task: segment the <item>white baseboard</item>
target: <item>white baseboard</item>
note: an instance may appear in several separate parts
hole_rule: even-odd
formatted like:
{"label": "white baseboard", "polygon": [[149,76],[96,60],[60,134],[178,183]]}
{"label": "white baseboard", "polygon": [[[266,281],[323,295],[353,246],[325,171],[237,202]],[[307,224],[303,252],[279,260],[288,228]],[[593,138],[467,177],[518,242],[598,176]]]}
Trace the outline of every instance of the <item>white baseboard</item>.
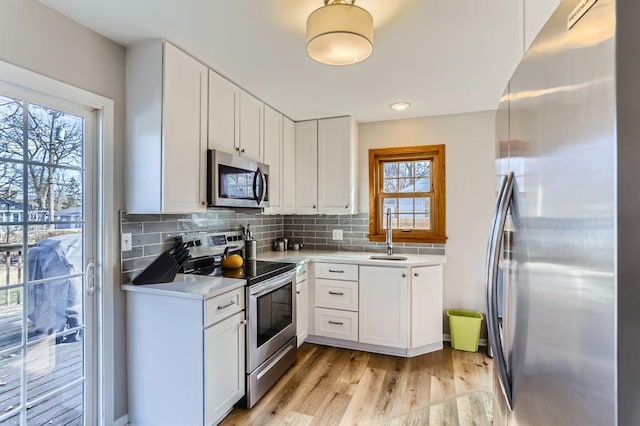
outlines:
{"label": "white baseboard", "polygon": [[114,421],[114,426],[127,426],[129,423],[128,415],[125,415],[119,418]]}
{"label": "white baseboard", "polygon": [[[479,340],[479,346],[487,346],[487,339],[481,338]],[[450,334],[443,334],[443,340],[449,342],[451,342],[451,338]]]}

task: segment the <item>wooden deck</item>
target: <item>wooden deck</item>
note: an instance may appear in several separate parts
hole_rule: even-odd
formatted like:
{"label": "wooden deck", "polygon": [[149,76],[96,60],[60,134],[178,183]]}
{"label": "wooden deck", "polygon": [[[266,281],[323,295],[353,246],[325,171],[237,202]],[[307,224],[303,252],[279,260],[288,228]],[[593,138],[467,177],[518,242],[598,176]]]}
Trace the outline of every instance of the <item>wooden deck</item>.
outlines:
{"label": "wooden deck", "polygon": [[[83,377],[83,343],[80,341],[56,344],[55,335],[29,344],[27,351],[27,380],[26,389],[28,401],[37,401],[27,406],[27,425],[81,425],[83,421],[83,382],[67,386]],[[22,305],[0,307],[0,350],[4,351],[0,357],[0,416],[20,405],[23,361],[21,344]],[[19,416],[0,422],[0,426],[19,425]],[[59,387],[65,387],[64,391],[56,393],[42,400],[39,399]]]}
{"label": "wooden deck", "polygon": [[249,410],[237,408],[223,421],[222,425],[412,425],[488,426],[492,424],[492,361],[482,353],[471,353],[452,350],[448,345],[441,351],[412,358],[403,358],[304,343],[299,349],[297,362],[263,398],[256,406]]}

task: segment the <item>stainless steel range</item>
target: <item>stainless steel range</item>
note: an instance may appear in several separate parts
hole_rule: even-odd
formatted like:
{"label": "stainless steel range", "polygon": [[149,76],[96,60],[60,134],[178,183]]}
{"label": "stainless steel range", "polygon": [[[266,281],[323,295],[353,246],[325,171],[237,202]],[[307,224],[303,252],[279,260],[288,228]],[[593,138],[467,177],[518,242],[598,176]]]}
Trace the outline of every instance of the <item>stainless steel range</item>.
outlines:
{"label": "stainless steel range", "polygon": [[246,408],[252,408],[257,402],[291,366],[295,362],[297,349],[296,341],[295,264],[263,261],[246,261],[241,271],[223,269],[220,265],[223,253],[228,248],[230,253],[243,253],[244,243],[241,233],[237,231],[218,233],[195,233],[182,235],[183,241],[189,242],[192,259],[185,263],[183,267],[185,273],[246,279],[246,313],[248,326],[246,342],[246,396],[244,400]]}

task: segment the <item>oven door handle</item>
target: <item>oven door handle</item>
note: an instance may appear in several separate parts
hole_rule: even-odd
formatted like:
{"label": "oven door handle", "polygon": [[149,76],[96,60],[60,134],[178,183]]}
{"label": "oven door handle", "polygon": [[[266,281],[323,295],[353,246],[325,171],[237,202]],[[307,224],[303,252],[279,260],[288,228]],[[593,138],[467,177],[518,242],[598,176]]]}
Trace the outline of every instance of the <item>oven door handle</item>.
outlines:
{"label": "oven door handle", "polygon": [[295,269],[280,276],[275,277],[264,282],[253,286],[249,288],[249,295],[253,297],[259,297],[272,291],[284,286],[289,283],[294,283],[294,280],[296,273]]}

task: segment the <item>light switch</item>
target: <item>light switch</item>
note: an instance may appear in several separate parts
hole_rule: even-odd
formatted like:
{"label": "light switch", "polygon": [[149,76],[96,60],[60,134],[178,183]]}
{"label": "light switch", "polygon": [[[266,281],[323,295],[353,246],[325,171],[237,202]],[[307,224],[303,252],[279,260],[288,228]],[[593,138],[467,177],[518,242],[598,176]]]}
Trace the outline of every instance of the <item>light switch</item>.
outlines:
{"label": "light switch", "polygon": [[121,251],[131,251],[132,249],[132,234],[130,233],[123,233],[121,237]]}
{"label": "light switch", "polygon": [[342,240],[343,240],[343,230],[339,229],[335,229],[331,232],[333,232],[332,239],[337,241]]}

